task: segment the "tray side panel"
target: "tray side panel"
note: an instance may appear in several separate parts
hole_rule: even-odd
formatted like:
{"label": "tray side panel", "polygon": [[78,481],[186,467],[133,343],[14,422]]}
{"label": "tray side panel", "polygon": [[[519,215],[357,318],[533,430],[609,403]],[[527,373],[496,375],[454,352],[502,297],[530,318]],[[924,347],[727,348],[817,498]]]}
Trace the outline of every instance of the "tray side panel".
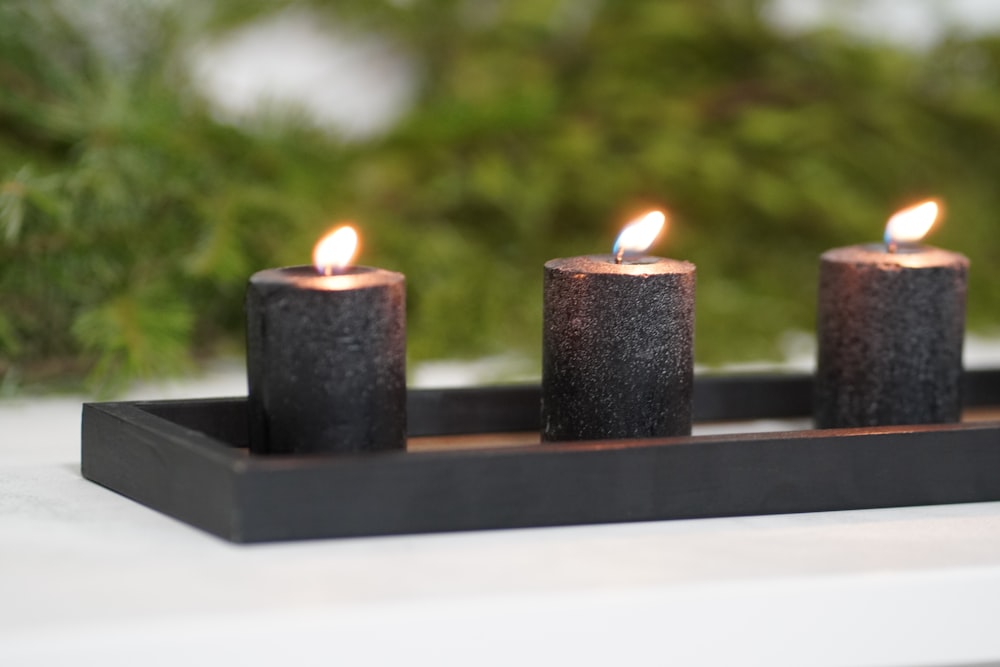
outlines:
{"label": "tray side panel", "polygon": [[228,398],[137,402],[135,406],[156,416],[232,446],[245,448],[249,447],[248,420],[248,409],[246,397]]}
{"label": "tray side panel", "polygon": [[[538,431],[540,427],[540,387],[535,385],[408,390],[408,436],[472,434],[521,431]],[[806,417],[812,414],[813,381],[811,376],[802,374],[767,375],[749,374],[745,375],[700,375],[694,381],[693,413],[695,421],[731,421]],[[146,411],[237,447],[248,446],[246,397],[216,399],[149,401],[133,404]],[[967,407],[1000,405],[1000,371],[967,371],[964,377],[964,398]]]}
{"label": "tray side panel", "polygon": [[448,435],[513,431],[538,431],[540,424],[540,411],[541,391],[539,386],[506,386],[440,389],[412,389],[408,391],[408,436]]}
{"label": "tray side panel", "polygon": [[242,540],[260,541],[505,528],[803,512],[1000,500],[1000,427],[963,428],[952,432],[894,430],[860,434],[809,432],[789,436],[734,439],[692,439],[657,444],[643,443],[418,455],[389,455],[340,462],[319,461],[253,465],[241,482],[239,502],[245,513]]}
{"label": "tray side panel", "polygon": [[239,510],[234,503],[234,478],[244,456],[230,447],[127,404],[84,404],[82,418],[81,472],[84,477],[149,507],[226,539],[239,541]]}

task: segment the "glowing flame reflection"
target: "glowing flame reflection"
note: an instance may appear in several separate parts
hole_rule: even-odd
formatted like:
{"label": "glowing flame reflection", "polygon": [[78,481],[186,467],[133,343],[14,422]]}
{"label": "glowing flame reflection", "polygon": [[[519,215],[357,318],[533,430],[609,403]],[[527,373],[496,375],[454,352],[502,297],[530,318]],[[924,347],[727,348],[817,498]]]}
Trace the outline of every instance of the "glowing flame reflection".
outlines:
{"label": "glowing flame reflection", "polygon": [[358,247],[358,234],[354,228],[349,225],[344,225],[329,232],[318,241],[313,250],[313,263],[319,273],[325,275],[330,275],[346,268],[350,265]]}
{"label": "glowing flame reflection", "polygon": [[666,224],[666,216],[662,211],[654,210],[625,226],[619,235],[613,247],[613,253],[617,262],[621,262],[624,258],[641,254],[647,251],[654,242]]}
{"label": "glowing flame reflection", "polygon": [[888,221],[885,229],[884,238],[885,244],[892,250],[899,243],[908,243],[920,241],[928,232],[936,220],[939,209],[937,202],[929,200],[895,213]]}

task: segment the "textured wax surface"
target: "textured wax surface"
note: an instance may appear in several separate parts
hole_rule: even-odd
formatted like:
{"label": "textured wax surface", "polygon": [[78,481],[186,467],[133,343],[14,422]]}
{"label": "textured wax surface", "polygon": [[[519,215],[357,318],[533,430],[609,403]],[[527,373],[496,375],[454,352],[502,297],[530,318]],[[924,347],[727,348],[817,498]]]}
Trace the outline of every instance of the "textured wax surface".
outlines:
{"label": "textured wax surface", "polygon": [[247,291],[246,308],[251,450],[262,453],[357,452],[405,448],[405,279],[401,274],[359,266],[338,276],[318,276],[310,266],[262,271],[252,276]]}
{"label": "textured wax surface", "polygon": [[961,378],[968,260],[962,255],[928,247],[903,247],[899,253],[888,254],[880,244],[833,249],[821,256],[817,327],[818,357],[815,417],[819,428],[954,422],[960,419],[961,404],[960,385]]}
{"label": "textured wax surface", "polygon": [[693,358],[695,267],[692,263],[658,258],[647,258],[618,266],[606,255],[553,260],[545,264],[542,399],[542,439],[549,441],[584,440],[685,435],[690,434]]}

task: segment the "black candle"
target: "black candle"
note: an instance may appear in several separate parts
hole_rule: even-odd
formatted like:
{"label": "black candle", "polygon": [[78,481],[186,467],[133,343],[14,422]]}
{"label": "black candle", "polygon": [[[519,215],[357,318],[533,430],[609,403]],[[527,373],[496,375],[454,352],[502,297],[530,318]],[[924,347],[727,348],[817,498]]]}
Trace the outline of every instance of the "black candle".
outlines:
{"label": "black candle", "polygon": [[687,261],[640,256],[649,247],[666,220],[662,213],[654,212],[625,228],[612,254],[555,259],[545,263],[542,392],[542,440],[562,441],[690,435],[693,373],[693,343],[695,266]]}
{"label": "black candle", "polygon": [[[264,270],[251,276],[246,297],[248,374],[251,451],[258,453],[349,453],[405,449],[406,410],[405,367],[405,279],[402,274],[365,266],[346,267],[357,237],[341,231],[336,233],[350,245],[347,259],[323,259],[323,249],[330,244],[317,244],[316,267],[302,266]],[[344,249],[334,243],[334,254]]]}
{"label": "black candle", "polygon": [[927,202],[896,214],[887,225],[885,243],[836,248],[821,255],[818,313],[818,359],[815,416],[819,428],[954,422],[960,420],[962,363],[968,259],[960,254],[918,244],[938,214],[935,202]]}

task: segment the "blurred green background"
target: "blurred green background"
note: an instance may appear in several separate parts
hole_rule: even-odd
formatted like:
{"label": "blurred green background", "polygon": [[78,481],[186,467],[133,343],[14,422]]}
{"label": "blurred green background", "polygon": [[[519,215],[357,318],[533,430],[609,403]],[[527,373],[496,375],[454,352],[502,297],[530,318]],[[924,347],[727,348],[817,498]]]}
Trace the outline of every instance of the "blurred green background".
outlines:
{"label": "blurred green background", "polygon": [[828,247],[879,240],[885,220],[896,209],[932,195],[945,200],[946,217],[928,241],[970,256],[969,327],[988,334],[1000,323],[1000,236],[996,232],[1000,191],[1000,38],[949,36],[927,49],[911,49],[824,29],[791,33],[766,20],[765,3],[752,0],[427,1],[311,3],[316,18],[342,29],[378,35],[415,68],[415,99],[389,131],[360,140],[318,127],[301,111],[273,106],[237,124],[221,117],[192,82],[189,57],[195,45],[293,2],[104,3],[107,26],[65,1],[0,3],[0,375],[5,393],[68,388],[113,394],[133,379],[188,372],[210,357],[241,353],[244,285],[251,272],[270,266],[307,263],[315,239],[338,220],[355,220],[364,236],[361,261],[407,274],[410,361],[511,353],[539,357],[542,263],[549,258],[609,250],[620,225],[650,205],[669,210],[672,224],[654,252],[698,264],[696,360],[707,365],[779,356],[784,333],[813,330],[817,255]]}

